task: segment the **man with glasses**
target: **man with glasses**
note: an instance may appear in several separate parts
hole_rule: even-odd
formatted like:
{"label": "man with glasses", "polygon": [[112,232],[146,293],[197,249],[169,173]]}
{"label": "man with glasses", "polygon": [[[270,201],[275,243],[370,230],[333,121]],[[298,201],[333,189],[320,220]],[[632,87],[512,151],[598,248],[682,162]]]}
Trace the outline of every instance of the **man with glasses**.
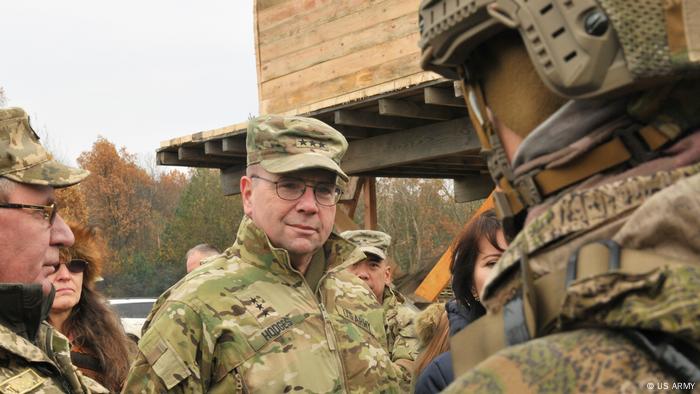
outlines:
{"label": "man with glasses", "polygon": [[54,198],[54,189],[74,185],[89,175],[87,171],[65,166],[52,159],[49,153],[41,146],[25,112],[18,108],[0,109],[0,392],[28,392],[32,390],[47,392],[107,392],[102,387],[79,374],[71,364],[68,340],[45,322],[55,293],[48,276],[59,267],[59,247],[73,245],[74,235],[59,214]]}
{"label": "man with glasses", "polygon": [[152,311],[139,344],[140,351],[125,385],[125,392],[298,392],[321,393],[361,392],[408,392],[411,378],[403,369],[393,364],[387,351],[382,309],[369,288],[346,268],[366,257],[355,245],[332,233],[337,203],[347,176],[339,167],[348,144],[339,132],[318,120],[298,117],[263,116],[249,121],[247,136],[247,170],[240,182],[244,213],[234,245],[187,276],[163,295]]}
{"label": "man with glasses", "polygon": [[365,282],[374,293],[385,312],[385,326],[387,333],[387,345],[393,360],[398,364],[412,371],[413,363],[416,359],[418,350],[418,342],[413,325],[416,309],[408,304],[404,296],[391,285],[392,277],[392,268],[387,259],[387,250],[391,243],[391,236],[381,231],[367,230],[351,230],[339,234],[344,238],[360,247],[367,257],[362,261],[351,266],[349,270]]}

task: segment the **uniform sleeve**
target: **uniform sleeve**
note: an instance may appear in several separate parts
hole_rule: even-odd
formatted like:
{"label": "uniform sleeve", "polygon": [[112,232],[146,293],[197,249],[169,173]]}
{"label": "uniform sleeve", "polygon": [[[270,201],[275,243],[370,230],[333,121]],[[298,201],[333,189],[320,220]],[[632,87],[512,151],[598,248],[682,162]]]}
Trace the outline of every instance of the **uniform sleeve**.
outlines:
{"label": "uniform sleeve", "polygon": [[205,356],[213,354],[213,349],[202,349],[202,325],[200,316],[187,305],[179,302],[166,302],[154,315],[153,319],[139,342],[139,351],[126,380],[123,392],[128,393],[160,393],[165,392],[186,393],[200,393],[205,391],[208,384],[211,367],[211,356]]}
{"label": "uniform sleeve", "polygon": [[392,329],[397,333],[394,336],[394,341],[391,345],[390,349],[392,361],[404,360],[415,361],[417,357],[418,349],[418,339],[414,327],[414,321],[415,313],[407,308],[400,306],[397,311],[396,317],[392,323],[396,326]]}

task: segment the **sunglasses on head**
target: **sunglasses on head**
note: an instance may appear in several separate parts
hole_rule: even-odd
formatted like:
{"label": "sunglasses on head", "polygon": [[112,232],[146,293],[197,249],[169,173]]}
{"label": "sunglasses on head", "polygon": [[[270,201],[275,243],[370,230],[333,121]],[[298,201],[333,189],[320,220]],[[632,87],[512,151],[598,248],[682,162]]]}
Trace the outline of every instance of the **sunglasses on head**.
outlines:
{"label": "sunglasses on head", "polygon": [[65,264],[67,269],[72,273],[77,274],[82,273],[86,270],[89,263],[85,260],[81,259],[73,259],[67,262],[62,262],[55,266],[55,273],[59,270],[61,264]]}

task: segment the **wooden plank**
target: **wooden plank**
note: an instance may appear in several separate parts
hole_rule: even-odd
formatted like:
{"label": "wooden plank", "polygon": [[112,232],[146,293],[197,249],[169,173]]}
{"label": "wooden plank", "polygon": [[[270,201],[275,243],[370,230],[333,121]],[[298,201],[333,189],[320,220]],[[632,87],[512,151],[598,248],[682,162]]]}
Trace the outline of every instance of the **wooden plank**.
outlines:
{"label": "wooden plank", "polygon": [[238,155],[246,156],[246,148],[245,139],[233,137],[229,137],[222,140],[222,151],[228,153]]}
{"label": "wooden plank", "polygon": [[334,123],[341,125],[377,129],[400,130],[410,128],[413,124],[403,119],[389,117],[385,117],[375,113],[363,111],[340,110],[334,112]]}
{"label": "wooden plank", "polygon": [[[302,87],[325,81],[332,77],[353,74],[367,68],[406,56],[408,54],[419,54],[415,44],[420,39],[419,32],[415,33],[362,50],[312,66],[300,71],[267,81],[261,81],[262,89],[262,99],[278,96],[283,96]],[[419,70],[419,64],[415,62],[414,69]],[[401,75],[393,75],[394,79]]]}
{"label": "wooden plank", "polygon": [[476,174],[454,179],[454,199],[456,203],[468,202],[485,198],[494,190],[494,184],[489,174]]}
{"label": "wooden plank", "polygon": [[348,174],[355,174],[388,167],[415,162],[436,159],[447,156],[472,153],[481,148],[478,139],[472,129],[467,117],[450,121],[442,122],[360,140],[352,141],[342,163],[342,167]]}
{"label": "wooden plank", "polygon": [[[430,302],[435,301],[440,292],[445,288],[451,279],[450,267],[453,256],[453,248],[451,244],[416,290],[415,295]],[[494,207],[492,194],[484,202],[465,225],[465,229],[470,223],[470,222],[480,215],[485,211]]]}
{"label": "wooden plank", "polygon": [[241,177],[245,175],[245,166],[235,166],[232,167],[221,169],[220,174],[220,180],[223,193],[225,196],[240,194],[240,181]]}
{"label": "wooden plank", "polygon": [[366,138],[370,136],[370,131],[365,128],[356,127],[333,124],[333,122],[325,122],[330,124],[344,135],[347,140]]}
{"label": "wooden plank", "polygon": [[204,142],[204,154],[213,156],[236,157],[245,157],[245,153],[243,154],[231,152],[227,152],[223,151],[222,146],[222,140],[215,140],[209,141]]}
{"label": "wooden plank", "polygon": [[335,226],[335,230],[339,233],[350,230],[356,230],[361,229],[346,212],[341,209],[336,209]]}
{"label": "wooden plank", "polygon": [[[439,78],[436,74],[423,73],[420,69],[419,64],[420,54],[414,53],[377,65],[368,67],[354,73],[342,74],[334,78],[329,77],[320,81],[312,82],[303,85],[296,89],[285,89],[285,94],[265,97],[261,96],[261,113],[283,113],[298,107],[297,113],[307,113],[319,108],[326,108],[334,105],[348,102],[355,99],[361,99],[374,94],[379,94],[424,82]],[[401,78],[401,76],[417,76],[414,78]]]}
{"label": "wooden plank", "polygon": [[226,167],[226,164],[231,165],[232,163],[227,163],[213,162],[210,160],[202,161],[180,160],[178,157],[178,152],[166,151],[157,152],[156,160],[158,165],[177,166],[192,167],[215,168],[219,168]]}
{"label": "wooden plank", "polygon": [[[412,9],[406,14],[379,23],[375,20],[370,19],[359,25],[352,25],[353,31],[341,36],[336,29],[333,35],[338,34],[335,38],[325,37],[325,33],[312,32],[276,42],[260,47],[261,77],[260,81],[266,81],[298,71],[302,70],[311,66],[379,45],[389,41],[393,41],[418,31],[416,9]],[[383,15],[383,17],[393,16],[401,7],[392,10],[391,15]],[[340,21],[333,21],[333,27],[337,27]],[[411,48],[414,52],[418,52],[418,48]]]}
{"label": "wooden plank", "polygon": [[465,108],[465,103],[463,98],[459,98],[454,96],[454,91],[450,89],[445,89],[433,87],[428,87],[424,89],[425,99],[425,104],[430,104],[454,107]]}
{"label": "wooden plank", "polygon": [[373,177],[367,177],[363,186],[364,204],[364,228],[370,230],[377,230],[377,215],[376,192],[376,179]]}
{"label": "wooden plank", "polygon": [[461,82],[459,81],[454,81],[453,84],[454,93],[455,97],[459,97],[463,100],[463,92],[461,86]]}
{"label": "wooden plank", "polygon": [[[292,0],[278,7],[260,10],[260,31],[261,45],[295,36],[308,35],[308,32],[320,29],[327,25],[332,25],[335,21],[371,8],[377,8],[378,4],[383,3],[387,0],[317,0],[307,1]],[[415,12],[419,9],[416,5]],[[376,12],[373,16],[377,19]]]}
{"label": "wooden plank", "polygon": [[258,9],[262,10],[282,4],[290,2],[290,0],[256,0],[255,3],[256,9]]}
{"label": "wooden plank", "polygon": [[235,162],[235,159],[218,156],[206,156],[202,148],[198,147],[179,147],[177,155],[179,160],[185,162],[208,163],[212,163],[212,168],[217,168],[223,165],[230,165]]}
{"label": "wooden plank", "polygon": [[379,114],[387,116],[396,116],[400,117],[424,119],[443,121],[453,119],[453,112],[449,108],[432,106],[422,104],[404,100],[386,99],[380,99],[378,102],[379,110]]}

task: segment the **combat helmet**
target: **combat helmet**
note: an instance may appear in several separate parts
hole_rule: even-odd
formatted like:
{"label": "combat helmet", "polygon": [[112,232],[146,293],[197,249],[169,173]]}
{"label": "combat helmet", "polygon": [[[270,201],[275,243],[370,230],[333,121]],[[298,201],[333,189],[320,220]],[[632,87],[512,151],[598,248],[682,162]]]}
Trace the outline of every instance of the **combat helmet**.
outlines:
{"label": "combat helmet", "polygon": [[[608,99],[672,82],[677,79],[696,78],[700,69],[700,25],[691,22],[700,18],[700,2],[689,0],[670,2],[654,0],[422,0],[419,12],[421,66],[449,78],[461,81],[470,117],[478,136],[492,176],[500,191],[495,194],[496,212],[503,221],[506,233],[512,235],[526,208],[540,203],[544,198],[593,174],[621,163],[611,160],[603,166],[599,164],[582,166],[568,171],[539,171],[515,175],[487,113],[487,104],[479,82],[479,68],[472,67],[476,48],[505,31],[516,31],[522,40],[529,60],[543,84],[553,93],[566,99]],[[656,151],[680,135],[647,128],[630,130],[620,135],[614,155],[598,153],[599,158],[624,157],[636,162],[649,160],[651,151]]]}

